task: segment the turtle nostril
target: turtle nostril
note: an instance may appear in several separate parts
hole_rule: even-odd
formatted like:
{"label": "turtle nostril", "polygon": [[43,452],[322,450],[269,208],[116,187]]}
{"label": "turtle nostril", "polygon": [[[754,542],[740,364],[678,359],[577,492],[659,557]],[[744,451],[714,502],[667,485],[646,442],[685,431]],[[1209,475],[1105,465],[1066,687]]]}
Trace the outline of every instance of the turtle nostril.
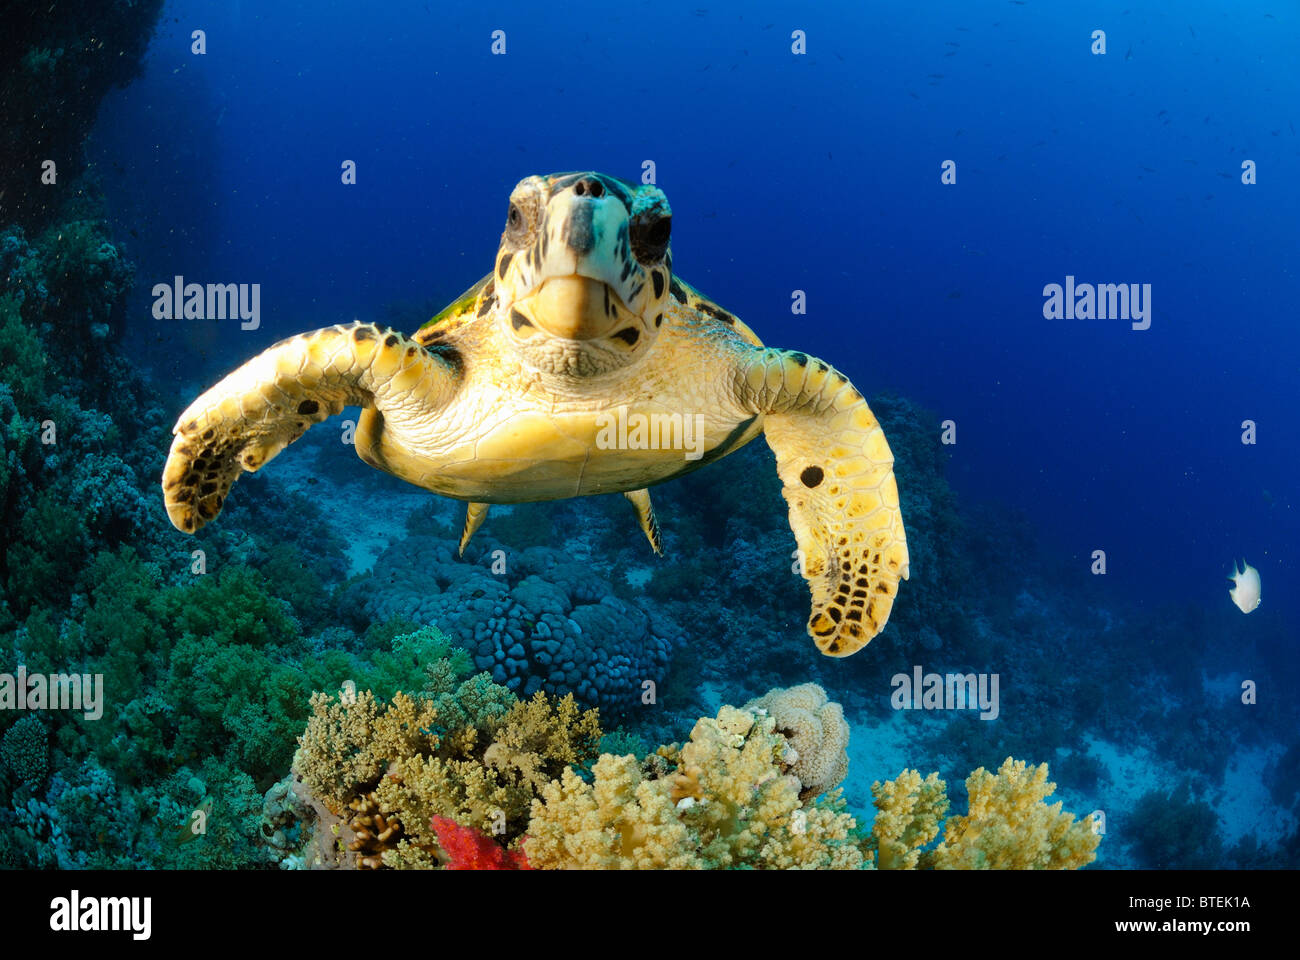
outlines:
{"label": "turtle nostril", "polygon": [[585,178],[577,182],[574,187],[574,193],[578,196],[590,196],[595,199],[603,196],[604,190],[603,184],[600,181],[593,178]]}

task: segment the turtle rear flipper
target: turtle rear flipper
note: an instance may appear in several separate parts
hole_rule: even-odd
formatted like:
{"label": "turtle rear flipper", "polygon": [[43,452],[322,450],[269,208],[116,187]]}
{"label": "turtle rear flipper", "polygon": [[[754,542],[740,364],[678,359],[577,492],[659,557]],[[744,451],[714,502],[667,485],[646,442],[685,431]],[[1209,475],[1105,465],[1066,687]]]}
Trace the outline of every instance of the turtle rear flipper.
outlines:
{"label": "turtle rear flipper", "polygon": [[882,430],[862,396],[847,379],[825,363],[798,352],[765,348],[754,350],[740,372],[738,388],[743,403],[764,417],[764,433],[775,455],[801,560],[801,571],[810,586],[812,607],[807,630],[823,654],[844,658],[867,644],[886,625],[900,579],[908,579],[909,557],[893,471],[893,457]]}
{"label": "turtle rear flipper", "polygon": [[179,418],[162,479],[166,508],[174,527],[193,534],[219,514],[229,490],[242,471],[257,471],[310,427],[354,404],[382,408],[395,402],[436,404],[446,393],[453,375],[443,360],[394,330],[359,323],[314,331],[279,342],[233,372],[199,397]]}

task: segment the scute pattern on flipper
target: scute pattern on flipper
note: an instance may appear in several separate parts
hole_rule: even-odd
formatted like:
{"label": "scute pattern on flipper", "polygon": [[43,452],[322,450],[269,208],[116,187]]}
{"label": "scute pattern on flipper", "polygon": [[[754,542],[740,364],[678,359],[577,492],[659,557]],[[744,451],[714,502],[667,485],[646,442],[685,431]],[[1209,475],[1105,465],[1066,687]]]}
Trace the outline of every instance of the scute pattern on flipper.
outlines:
{"label": "scute pattern on flipper", "polygon": [[868,643],[886,624],[900,580],[908,577],[908,553],[889,447],[880,426],[859,392],[835,369],[794,351],[765,350],[745,373],[745,385],[769,413],[765,421],[765,434],[778,459],[778,469],[813,603],[807,629],[820,650],[829,656],[846,657]]}
{"label": "scute pattern on flipper", "polygon": [[415,394],[432,398],[437,392],[427,379],[431,365],[440,362],[396,330],[358,323],[346,326],[338,325],[282,340],[224,378],[193,402],[178,420],[162,480],[166,509],[175,527],[192,534],[218,515],[232,486],[242,471],[257,471],[314,424],[342,411],[346,405],[374,403],[377,393],[394,399]]}

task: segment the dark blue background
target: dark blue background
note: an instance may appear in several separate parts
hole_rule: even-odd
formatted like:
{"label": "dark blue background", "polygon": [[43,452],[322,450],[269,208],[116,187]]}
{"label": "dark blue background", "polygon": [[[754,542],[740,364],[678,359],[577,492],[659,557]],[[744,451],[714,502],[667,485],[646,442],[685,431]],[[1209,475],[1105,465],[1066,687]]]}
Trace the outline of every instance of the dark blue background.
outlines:
{"label": "dark blue background", "polygon": [[[1300,14],[1293,4],[962,2],[791,4],[484,4],[472,12],[442,3],[171,3],[141,80],[106,104],[90,148],[130,253],[142,265],[132,334],[160,377],[203,386],[283,335],[356,317],[379,319],[392,301],[445,301],[489,270],[512,184],[528,174],[590,167],[633,179],[649,159],[674,208],[674,261],[682,276],[742,316],[769,344],[806,349],[840,366],[867,394],[889,387],[958,423],[950,474],[962,495],[1022,506],[1049,545],[1085,579],[1092,549],[1106,549],[1115,599],[1223,604],[1230,559],[1243,555],[1262,571],[1265,604],[1295,618],[1297,347],[1297,195]],[[179,273],[199,282],[260,282],[264,325],[256,332],[150,318],[148,288]],[[1044,321],[1042,287],[1073,274],[1080,282],[1151,283],[1155,310],[1150,331],[1134,332],[1124,320]],[[207,56],[189,54],[191,29],[207,30]],[[794,288],[808,292],[808,317],[789,314]],[[1259,445],[1239,443],[1244,418],[1258,421]],[[957,186],[940,185],[940,162],[958,162]],[[791,30],[807,31],[808,55],[791,55]],[[1241,160],[1258,163],[1258,185],[1240,184]],[[492,30],[506,30],[508,55],[490,55]],[[340,185],[340,163],[358,163],[358,185]],[[1090,54],[1092,30],[1107,31],[1107,55]]]}

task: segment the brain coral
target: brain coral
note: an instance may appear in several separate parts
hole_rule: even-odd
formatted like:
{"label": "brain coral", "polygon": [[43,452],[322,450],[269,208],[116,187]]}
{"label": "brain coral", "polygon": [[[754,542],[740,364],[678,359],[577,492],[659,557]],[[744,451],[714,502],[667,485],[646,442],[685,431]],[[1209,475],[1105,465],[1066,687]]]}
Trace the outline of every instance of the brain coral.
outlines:
{"label": "brain coral", "polygon": [[[454,543],[431,536],[415,535],[389,548],[376,562],[374,575],[352,585],[349,600],[375,621],[400,615],[419,623],[436,623],[470,651],[477,669],[489,671],[493,680],[527,699],[540,690],[555,696],[573,691],[580,701],[600,707],[604,716],[623,716],[639,703],[643,679],[663,684],[674,646],[681,642],[681,630],[670,620],[614,596],[610,585],[564,552],[541,545],[499,556],[485,549],[476,563],[454,557]],[[494,560],[505,572],[493,573]]]}
{"label": "brain coral", "polygon": [[831,790],[844,780],[848,766],[847,747],[850,729],[840,704],[829,701],[824,689],[817,684],[807,683],[784,689],[775,689],[745,705],[746,710],[764,710],[774,719],[776,732],[784,736],[793,752],[786,755],[785,763],[801,785],[801,797],[807,799]]}

